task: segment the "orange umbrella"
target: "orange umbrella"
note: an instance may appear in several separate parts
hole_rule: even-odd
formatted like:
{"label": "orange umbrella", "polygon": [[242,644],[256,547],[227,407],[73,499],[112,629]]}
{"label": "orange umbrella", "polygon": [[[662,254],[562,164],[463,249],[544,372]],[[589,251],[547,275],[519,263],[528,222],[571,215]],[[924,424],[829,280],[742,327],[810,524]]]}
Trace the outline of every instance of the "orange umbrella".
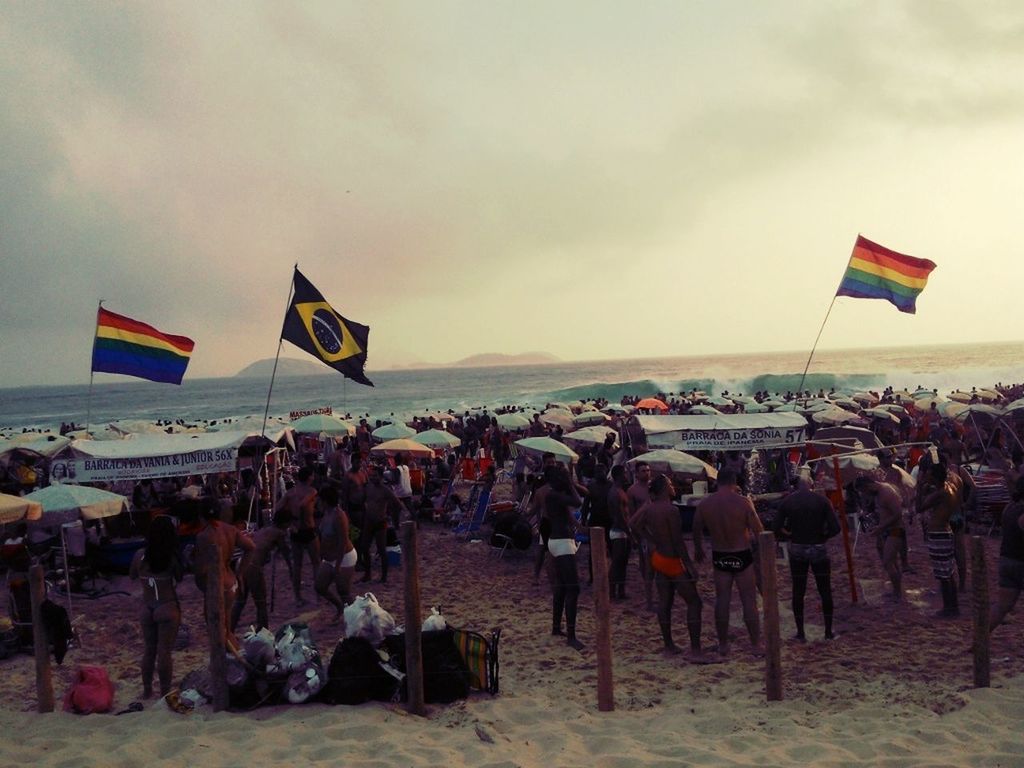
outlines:
{"label": "orange umbrella", "polygon": [[641,400],[636,404],[636,408],[641,409],[653,409],[661,411],[668,411],[668,405],[657,398],[649,397]]}

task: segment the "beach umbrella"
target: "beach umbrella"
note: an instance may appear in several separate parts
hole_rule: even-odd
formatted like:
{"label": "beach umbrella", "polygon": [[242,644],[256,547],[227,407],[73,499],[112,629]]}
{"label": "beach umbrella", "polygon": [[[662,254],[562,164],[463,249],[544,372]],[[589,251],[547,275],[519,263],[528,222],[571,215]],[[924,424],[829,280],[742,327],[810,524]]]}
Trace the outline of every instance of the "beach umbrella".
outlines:
{"label": "beach umbrella", "polygon": [[461,445],[461,440],[453,434],[443,430],[431,429],[417,433],[413,441],[432,448],[449,449]]}
{"label": "beach umbrella", "polygon": [[505,413],[495,416],[497,424],[504,429],[514,431],[526,429],[530,426],[530,419],[519,413]]}
{"label": "beach umbrella", "polygon": [[40,524],[49,526],[79,520],[94,520],[118,515],[128,508],[128,501],[125,496],[89,486],[56,484],[32,492],[23,498],[39,503],[43,511]]}
{"label": "beach umbrella", "polygon": [[540,421],[545,424],[561,426],[564,429],[572,430],[575,426],[574,417],[571,411],[560,409],[552,409],[544,412],[540,416]]}
{"label": "beach umbrella", "polygon": [[844,425],[842,426],[825,427],[816,431],[813,440],[817,442],[839,442],[848,444],[857,443],[860,448],[877,449],[883,446],[876,435],[871,430],[858,426]]}
{"label": "beach umbrella", "polygon": [[795,412],[803,409],[799,409],[797,403],[793,402],[783,403],[776,405],[772,406],[774,412]]}
{"label": "beach umbrella", "polygon": [[712,396],[708,397],[703,397],[703,402],[716,406],[728,406],[733,404],[731,400],[721,396]]}
{"label": "beach umbrella", "polygon": [[1007,413],[1024,409],[1024,398],[1021,398],[1010,403],[1004,409]]}
{"label": "beach umbrella", "polygon": [[23,520],[32,521],[39,520],[43,513],[42,505],[35,501],[18,496],[0,493],[0,524],[7,524]]}
{"label": "beach umbrella", "polygon": [[608,417],[599,411],[594,410],[592,411],[586,411],[574,416],[573,421],[575,427],[583,427],[603,424],[608,421]]}
{"label": "beach umbrella", "polygon": [[370,450],[371,454],[394,456],[399,453],[402,453],[415,458],[433,458],[434,450],[425,445],[408,438],[398,438],[386,441],[374,446]]}
{"label": "beach umbrella", "polygon": [[893,403],[881,403],[875,408],[884,410],[897,415],[906,415],[907,411],[904,406]]}
{"label": "beach umbrella", "polygon": [[897,423],[901,423],[899,417],[895,414],[886,409],[879,407],[875,408],[867,408],[862,412],[874,419],[878,419],[884,421],[889,421]]}
{"label": "beach umbrella", "polygon": [[579,409],[581,413],[585,411],[599,411],[592,403],[585,403],[581,401]]}
{"label": "beach umbrella", "polygon": [[630,413],[634,410],[633,406],[627,406],[613,403],[604,407],[603,411],[620,414],[626,414]]}
{"label": "beach umbrella", "polygon": [[743,404],[743,409],[745,413],[765,413],[771,410],[767,405],[752,400],[751,402]]}
{"label": "beach umbrella", "polygon": [[115,421],[108,424],[108,428],[113,430],[123,435],[132,434],[153,434],[163,432],[163,427],[159,426],[152,422],[138,419],[127,419]]}
{"label": "beach umbrella", "polygon": [[609,434],[617,436],[616,430],[609,427],[595,426],[589,426],[563,435],[563,439],[570,444],[576,443],[584,445],[602,445]]}
{"label": "beach umbrella", "polygon": [[563,443],[548,437],[531,437],[518,440],[513,444],[520,450],[539,455],[551,452],[559,463],[570,464],[576,461],[579,457],[573,450]]}
{"label": "beach umbrella", "polygon": [[714,416],[723,415],[721,412],[712,406],[703,404],[698,404],[690,407],[688,413],[695,415],[709,415]]}
{"label": "beach umbrella", "polygon": [[972,394],[958,390],[950,393],[948,396],[949,400],[966,404],[970,402],[972,398]]}
{"label": "beach umbrella", "polygon": [[712,466],[692,455],[676,449],[658,449],[640,455],[626,462],[631,468],[639,461],[646,462],[651,468],[652,472],[669,473],[677,477],[691,479],[717,479],[717,470]]}
{"label": "beach umbrella", "polygon": [[309,414],[293,421],[288,425],[298,434],[335,436],[354,435],[356,431],[354,425],[330,414]]}
{"label": "beach umbrella", "polygon": [[826,425],[835,425],[846,424],[859,421],[860,417],[856,414],[838,407],[832,407],[813,412],[811,417],[816,423]]}
{"label": "beach umbrella", "polygon": [[851,399],[859,403],[871,405],[879,402],[880,397],[868,392],[858,392],[851,395]]}
{"label": "beach umbrella", "polygon": [[863,406],[860,402],[851,398],[843,397],[839,397],[830,401],[835,405],[847,410],[855,411],[858,410]]}
{"label": "beach umbrella", "polygon": [[976,393],[980,399],[986,402],[996,402],[1004,398],[1001,394],[993,390],[984,388],[976,390]]}
{"label": "beach umbrella", "polygon": [[656,410],[662,412],[668,410],[668,405],[663,401],[653,397],[648,397],[642,399],[634,405],[638,409]]}
{"label": "beach umbrella", "polygon": [[997,418],[1004,415],[1003,410],[994,406],[982,403],[976,403],[967,406],[955,414],[952,418],[958,421],[966,421],[969,417],[978,416]]}
{"label": "beach umbrella", "polygon": [[381,442],[413,437],[417,434],[415,430],[401,423],[394,423],[385,425],[374,430],[371,434],[374,439]]}
{"label": "beach umbrella", "polygon": [[960,413],[966,410],[968,406],[966,404],[956,401],[948,401],[937,404],[937,410],[944,418],[954,418]]}

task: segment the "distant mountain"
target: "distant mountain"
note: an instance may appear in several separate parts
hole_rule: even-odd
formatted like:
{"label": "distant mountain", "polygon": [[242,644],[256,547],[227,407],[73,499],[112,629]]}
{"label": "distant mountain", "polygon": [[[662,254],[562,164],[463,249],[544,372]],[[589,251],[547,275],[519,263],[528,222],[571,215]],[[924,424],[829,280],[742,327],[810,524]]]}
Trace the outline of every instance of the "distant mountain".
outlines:
{"label": "distant mountain", "polygon": [[[290,358],[280,358],[278,362],[277,375],[282,377],[333,374],[334,370],[321,363],[315,361]],[[268,358],[254,362],[235,374],[235,378],[269,378],[274,370],[274,358]]]}
{"label": "distant mountain", "polygon": [[535,365],[559,363],[560,359],[548,353],[540,352],[527,352],[516,355],[511,355],[496,353],[485,353],[470,356],[449,364],[444,367],[478,367]]}
{"label": "distant mountain", "polygon": [[[487,353],[474,355],[449,363],[417,363],[404,366],[396,366],[395,370],[508,366],[542,365],[562,362],[559,358],[545,352],[528,352],[520,354],[512,355],[496,353]],[[334,373],[333,369],[315,361],[290,358],[282,358],[278,361],[277,376],[299,376],[318,375]],[[274,358],[267,358],[252,363],[237,373],[234,377],[269,378],[273,371]]]}

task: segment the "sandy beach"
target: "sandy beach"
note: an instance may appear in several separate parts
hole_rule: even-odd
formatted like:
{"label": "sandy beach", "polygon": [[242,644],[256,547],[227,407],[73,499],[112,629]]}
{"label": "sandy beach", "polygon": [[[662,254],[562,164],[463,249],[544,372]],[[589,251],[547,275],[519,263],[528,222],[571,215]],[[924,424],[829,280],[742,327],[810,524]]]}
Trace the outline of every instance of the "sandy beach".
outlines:
{"label": "sandy beach", "polygon": [[[0,745],[0,765],[147,765],[168,762],[218,766],[325,763],[353,765],[620,766],[642,765],[1015,766],[1024,762],[1024,739],[1018,727],[1024,714],[1024,662],[1019,617],[995,631],[992,642],[992,688],[972,690],[970,610],[953,623],[931,618],[939,600],[917,529],[911,532],[911,574],[906,575],[907,604],[896,606],[883,599],[885,587],[872,541],[862,536],[855,553],[855,568],[864,598],[851,605],[845,562],[837,539],[832,542],[837,641],[823,642],[819,607],[813,587],[807,599],[808,644],[794,643],[788,568],[779,563],[785,701],[767,704],[764,691],[764,662],[751,656],[736,598],[733,602],[733,654],[728,663],[699,666],[662,653],[656,618],[644,606],[634,555],[629,577],[629,602],[612,604],[615,712],[597,712],[592,586],[583,587],[579,632],[587,648],[580,654],[550,635],[550,587],[532,584],[531,556],[513,551],[500,559],[486,541],[465,541],[440,525],[425,523],[419,533],[422,605],[439,606],[450,625],[486,631],[501,626],[501,692],[496,696],[478,693],[453,705],[430,705],[426,719],[408,715],[401,704],[268,706],[249,712],[214,712],[207,706],[185,715],[169,710],[160,699],[146,702],[144,711],[113,715],[36,714],[33,658],[23,654],[1,662],[0,725],[8,735]],[[73,618],[83,641],[53,673],[58,705],[78,664],[105,665],[116,687],[115,713],[141,698],[138,665],[141,642],[136,617],[138,586],[119,576],[107,586],[133,594],[76,600]],[[296,609],[283,567],[278,569],[274,629],[292,618],[308,622],[326,660],[342,634],[328,605]],[[179,589],[191,646],[175,653],[175,680],[205,665],[208,654],[199,593],[189,576]],[[387,584],[365,584],[400,622],[403,610],[402,570],[393,568]],[[699,589],[705,600],[703,641],[713,645],[712,586],[705,564]],[[987,541],[992,588],[997,541]],[[686,636],[679,605],[674,621],[677,638]],[[251,604],[241,621],[252,620]]]}

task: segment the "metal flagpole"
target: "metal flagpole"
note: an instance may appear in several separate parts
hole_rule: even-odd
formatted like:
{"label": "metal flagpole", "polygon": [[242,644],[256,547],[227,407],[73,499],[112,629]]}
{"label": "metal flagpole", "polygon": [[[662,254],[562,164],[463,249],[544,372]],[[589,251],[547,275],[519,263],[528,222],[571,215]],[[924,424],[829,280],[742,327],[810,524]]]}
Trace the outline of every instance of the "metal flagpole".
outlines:
{"label": "metal flagpole", "polygon": [[[278,347],[272,371],[272,375],[268,391],[263,422],[261,430],[261,439],[265,440],[265,431],[268,418],[273,386],[275,379],[281,350],[283,343],[283,333],[294,295],[294,271],[293,278],[290,283],[288,297],[280,334]],[[250,502],[248,521],[252,523],[253,511],[253,506],[258,503],[259,494],[254,493]],[[259,466],[256,470],[256,476],[257,482],[266,462],[266,453],[264,453]],[[271,489],[270,498],[272,503],[277,502],[273,495],[273,489]],[[297,270],[297,262],[293,269]]]}
{"label": "metal flagpole", "polygon": [[98,303],[96,326],[94,330],[94,338],[92,354],[90,361],[90,381],[87,399],[87,418],[85,430],[88,436],[91,423],[91,401],[93,390],[93,386],[94,372],[93,367],[95,358],[96,342],[98,337],[99,315],[104,299],[100,299]]}
{"label": "metal flagpole", "polygon": [[[797,394],[798,398],[802,394],[804,382],[816,348],[835,301],[838,296],[838,291],[842,283],[843,278],[841,278],[840,283],[837,287],[816,338],[800,381]],[[852,254],[843,273],[844,278],[852,260]]]}

